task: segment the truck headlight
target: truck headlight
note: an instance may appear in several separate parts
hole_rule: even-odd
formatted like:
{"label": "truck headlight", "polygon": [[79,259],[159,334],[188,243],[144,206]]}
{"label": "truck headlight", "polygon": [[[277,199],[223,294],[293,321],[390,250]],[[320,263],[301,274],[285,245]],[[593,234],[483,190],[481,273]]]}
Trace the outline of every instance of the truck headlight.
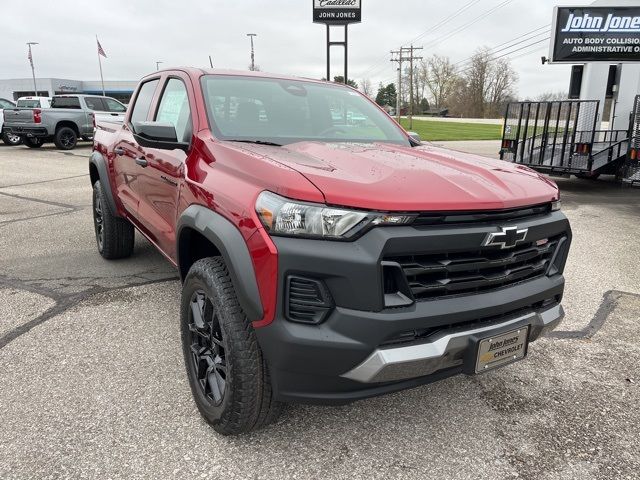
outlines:
{"label": "truck headlight", "polygon": [[264,227],[270,234],[277,235],[311,237],[346,240],[355,237],[364,230],[372,226],[385,225],[403,225],[411,223],[416,215],[398,214],[392,214],[331,207],[321,204],[294,201],[264,190],[258,197],[256,204],[256,211]]}

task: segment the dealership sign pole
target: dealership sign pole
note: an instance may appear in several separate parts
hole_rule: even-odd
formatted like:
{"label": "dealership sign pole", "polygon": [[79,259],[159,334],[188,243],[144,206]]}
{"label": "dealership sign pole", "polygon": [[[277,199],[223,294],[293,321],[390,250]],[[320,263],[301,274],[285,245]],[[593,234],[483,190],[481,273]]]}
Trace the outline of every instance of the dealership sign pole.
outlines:
{"label": "dealership sign pole", "polygon": [[[359,23],[361,20],[361,0],[313,0],[313,22],[325,24],[326,28],[327,55],[326,76],[327,81],[331,81],[330,70],[330,48],[335,45],[344,47],[344,83],[348,83],[348,25],[351,23]],[[330,27],[333,25],[344,25],[344,41],[330,41]]]}

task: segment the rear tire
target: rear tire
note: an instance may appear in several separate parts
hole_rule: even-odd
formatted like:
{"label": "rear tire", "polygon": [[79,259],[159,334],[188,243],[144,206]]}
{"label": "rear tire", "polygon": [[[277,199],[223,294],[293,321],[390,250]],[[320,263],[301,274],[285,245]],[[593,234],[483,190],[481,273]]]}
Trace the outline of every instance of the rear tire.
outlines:
{"label": "rear tire", "polygon": [[134,247],[135,234],[132,224],[125,219],[115,216],[111,209],[99,180],[93,185],[93,212],[94,226],[98,250],[102,257],[106,259],[116,259],[128,257],[132,254]]}
{"label": "rear tire", "polygon": [[24,145],[25,145],[30,148],[38,148],[42,147],[43,143],[44,143],[42,139],[38,137],[24,137],[22,138]]}
{"label": "rear tire", "polygon": [[64,127],[64,126],[57,129],[54,138],[54,142],[57,148],[61,150],[70,150],[74,149],[77,144],[78,137],[75,131],[70,127]]}
{"label": "rear tire", "polygon": [[282,404],[274,400],[269,374],[252,326],[240,306],[225,263],[219,256],[201,259],[194,263],[186,277],[182,290],[181,313],[181,327],[184,359],[188,378],[194,400],[201,415],[219,433],[225,435],[235,435],[255,430],[275,421],[282,410]]}
{"label": "rear tire", "polygon": [[22,144],[22,138],[18,135],[12,133],[4,132],[3,132],[1,136],[3,142],[8,145],[12,146],[16,146]]}

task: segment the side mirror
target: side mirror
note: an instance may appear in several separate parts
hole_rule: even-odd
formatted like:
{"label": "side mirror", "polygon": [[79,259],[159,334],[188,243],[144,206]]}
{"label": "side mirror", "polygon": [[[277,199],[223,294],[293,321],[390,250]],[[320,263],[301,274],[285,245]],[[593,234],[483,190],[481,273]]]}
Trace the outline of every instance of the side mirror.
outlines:
{"label": "side mirror", "polygon": [[143,147],[170,150],[179,149],[186,152],[189,147],[188,143],[178,141],[175,127],[170,123],[164,122],[143,121],[132,123],[132,131],[134,138],[139,145]]}
{"label": "side mirror", "polygon": [[419,134],[415,132],[410,132],[412,131],[406,133],[408,134],[408,135],[411,140],[417,145],[418,145],[421,143],[421,139]]}

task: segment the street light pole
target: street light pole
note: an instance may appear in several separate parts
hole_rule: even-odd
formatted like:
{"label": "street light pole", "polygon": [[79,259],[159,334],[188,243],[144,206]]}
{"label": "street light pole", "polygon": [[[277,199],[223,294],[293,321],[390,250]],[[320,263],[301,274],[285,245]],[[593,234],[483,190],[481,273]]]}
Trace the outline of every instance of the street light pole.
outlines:
{"label": "street light pole", "polygon": [[254,42],[253,38],[257,36],[258,35],[254,33],[250,33],[246,36],[250,37],[251,45],[251,64],[250,69],[251,71],[255,71],[255,63],[254,46]]}
{"label": "street light pole", "polygon": [[33,59],[32,52],[32,48],[30,48],[34,45],[38,45],[40,43],[36,42],[27,42],[28,48],[28,57],[32,71],[33,82],[34,88],[34,96],[38,96],[38,93],[36,83],[35,72]]}
{"label": "street light pole", "polygon": [[156,61],[156,68],[157,72],[159,69],[159,65],[165,62],[161,61]]}

